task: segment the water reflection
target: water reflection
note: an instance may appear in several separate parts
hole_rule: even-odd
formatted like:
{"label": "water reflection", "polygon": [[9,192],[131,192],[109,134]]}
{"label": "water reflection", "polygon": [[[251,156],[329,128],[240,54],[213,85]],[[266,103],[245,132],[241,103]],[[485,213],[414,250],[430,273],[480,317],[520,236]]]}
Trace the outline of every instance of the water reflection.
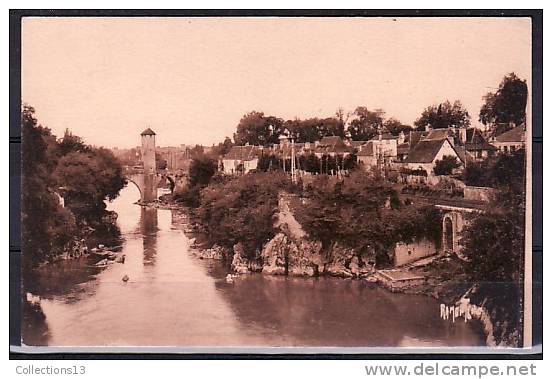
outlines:
{"label": "water reflection", "polygon": [[484,345],[483,341],[472,328],[473,325],[451,324],[440,319],[437,303],[429,297],[398,294],[393,294],[379,288],[369,288],[365,282],[329,278],[309,279],[249,275],[238,279],[232,284],[217,281],[217,287],[224,296],[242,324],[257,330],[261,333],[280,335],[280,346],[415,346],[427,344],[433,346],[455,346]]}
{"label": "water reflection", "polygon": [[143,238],[143,262],[144,266],[155,264],[155,259],[157,252],[157,248],[158,216],[158,210],[155,208],[141,207],[140,222],[142,238]]}
{"label": "water reflection", "polygon": [[[119,214],[117,222],[125,238],[121,248],[126,257],[124,264],[114,263],[103,269],[91,265],[85,260],[68,261],[49,266],[29,281],[29,291],[41,297],[41,305],[25,306],[24,311],[23,337],[26,344],[61,346],[369,346],[458,346],[483,345],[482,333],[471,323],[452,323],[440,319],[438,303],[429,297],[395,294],[376,288],[369,288],[364,282],[329,278],[311,279],[272,277],[255,274],[242,276],[231,283],[226,282],[227,269],[221,262],[196,259],[192,253],[191,240],[182,231],[183,218],[176,212],[141,207],[135,204],[137,192],[127,189],[108,207]],[[126,275],[131,279],[125,283],[120,279]]]}

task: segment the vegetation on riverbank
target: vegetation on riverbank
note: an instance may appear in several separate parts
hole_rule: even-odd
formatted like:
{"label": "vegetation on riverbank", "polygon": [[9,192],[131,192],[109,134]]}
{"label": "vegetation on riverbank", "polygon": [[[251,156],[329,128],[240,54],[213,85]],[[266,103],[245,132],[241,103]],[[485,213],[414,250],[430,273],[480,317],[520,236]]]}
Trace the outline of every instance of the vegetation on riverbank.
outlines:
{"label": "vegetation on riverbank", "polygon": [[80,244],[82,239],[98,228],[110,229],[109,233],[117,233],[116,226],[110,222],[111,215],[106,214],[104,200],[113,200],[125,184],[121,166],[110,150],[88,145],[79,137],[67,130],[62,138],[58,138],[47,128],[39,124],[33,107],[23,104],[21,116],[22,146],[22,234],[23,268],[30,269],[43,262],[53,260],[75,245]]}

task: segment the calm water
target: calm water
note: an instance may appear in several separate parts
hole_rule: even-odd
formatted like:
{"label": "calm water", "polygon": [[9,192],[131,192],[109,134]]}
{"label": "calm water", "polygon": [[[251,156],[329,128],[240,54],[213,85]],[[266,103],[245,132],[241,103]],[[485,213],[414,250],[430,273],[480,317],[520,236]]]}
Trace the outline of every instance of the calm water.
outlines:
{"label": "calm water", "polygon": [[[57,264],[42,270],[27,286],[27,290],[41,297],[40,307],[27,310],[23,328],[24,342],[31,345],[74,346],[326,346],[460,346],[485,345],[482,334],[476,323],[443,321],[439,317],[439,303],[426,296],[394,294],[378,288],[370,288],[364,282],[329,278],[308,279],[272,277],[255,274],[243,276],[230,283],[225,282],[227,271],[219,262],[197,259],[191,253],[190,240],[179,228],[178,217],[169,210],[144,209],[132,203],[140,197],[135,187],[129,186],[122,191],[121,196],[107,207],[119,213],[118,224],[124,238],[122,252],[127,256],[124,264],[115,263],[105,268],[95,268],[88,259]],[[120,279],[126,274],[130,279],[126,284]]]}

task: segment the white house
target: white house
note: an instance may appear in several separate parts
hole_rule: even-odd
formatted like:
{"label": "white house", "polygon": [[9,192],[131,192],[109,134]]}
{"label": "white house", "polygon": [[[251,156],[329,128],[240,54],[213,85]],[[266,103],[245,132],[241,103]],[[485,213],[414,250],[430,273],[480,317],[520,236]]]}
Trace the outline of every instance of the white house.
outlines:
{"label": "white house", "polygon": [[460,162],[462,162],[462,158],[455,149],[448,138],[439,139],[421,140],[416,145],[409,153],[403,164],[403,167],[412,170],[425,170],[429,176],[435,175],[433,171],[436,162],[440,160],[445,156],[454,156]]}
{"label": "white house", "polygon": [[233,146],[229,152],[222,158],[222,169],[225,174],[244,174],[252,170],[257,169],[259,158],[262,152],[262,148],[260,147],[247,145],[245,146]]}

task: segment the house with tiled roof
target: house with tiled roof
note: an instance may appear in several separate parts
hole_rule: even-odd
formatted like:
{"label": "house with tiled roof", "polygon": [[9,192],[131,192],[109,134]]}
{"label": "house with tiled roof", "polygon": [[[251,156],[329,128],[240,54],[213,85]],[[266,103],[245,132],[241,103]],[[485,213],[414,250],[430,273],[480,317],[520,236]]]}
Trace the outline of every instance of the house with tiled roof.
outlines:
{"label": "house with tiled roof", "polygon": [[240,174],[249,172],[249,171],[257,169],[259,159],[262,154],[262,147],[249,145],[244,146],[233,146],[227,154],[222,159],[222,169],[225,174]]}
{"label": "house with tiled roof", "polygon": [[496,147],[500,151],[506,153],[510,153],[516,150],[523,148],[525,145],[526,135],[526,131],[525,124],[522,124],[506,132],[497,136],[492,139],[491,144]]}
{"label": "house with tiled roof", "polygon": [[461,129],[461,145],[460,149],[464,148],[464,151],[470,155],[474,160],[481,160],[485,159],[490,156],[494,155],[498,149],[487,141],[484,137],[482,131],[476,128]]}
{"label": "house with tiled roof", "polygon": [[382,160],[389,161],[393,159],[397,156],[398,136],[393,136],[389,131],[384,133],[380,133],[372,138],[371,142],[374,144],[376,153]]}
{"label": "house with tiled roof", "polygon": [[403,164],[404,169],[416,171],[425,171],[429,177],[430,176],[434,175],[433,170],[437,161],[441,160],[445,156],[454,156],[459,162],[463,162],[462,158],[448,138],[444,138],[442,139],[432,139],[419,141],[413,149],[409,153]]}
{"label": "house with tiled roof", "polygon": [[354,148],[348,145],[338,136],[325,136],[315,145],[314,152],[317,157],[320,158],[324,155],[334,156],[339,155],[346,156],[354,152]]}
{"label": "house with tiled roof", "polygon": [[363,145],[357,153],[357,162],[361,165],[367,170],[377,165],[378,161],[377,156],[375,150],[375,145],[373,141],[369,141]]}

